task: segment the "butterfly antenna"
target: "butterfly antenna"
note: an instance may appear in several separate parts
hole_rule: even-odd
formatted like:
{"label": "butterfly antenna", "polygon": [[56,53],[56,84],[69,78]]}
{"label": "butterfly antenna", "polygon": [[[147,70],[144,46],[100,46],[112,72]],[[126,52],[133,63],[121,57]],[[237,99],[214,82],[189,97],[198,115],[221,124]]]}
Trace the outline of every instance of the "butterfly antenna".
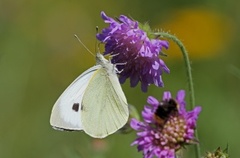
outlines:
{"label": "butterfly antenna", "polygon": [[94,56],[95,56],[86,46],[79,38],[75,33],[74,37],[78,39],[77,40],[81,43],[79,44],[83,44],[82,45],[88,52]]}
{"label": "butterfly antenna", "polygon": [[[96,39],[95,44],[95,52],[100,52],[100,48],[99,50],[100,46],[100,44]],[[96,26],[96,34],[100,33],[99,32],[99,28],[100,27]]]}
{"label": "butterfly antenna", "polygon": [[[99,51],[99,48],[97,45],[98,45],[98,43],[96,39],[95,41],[95,52]],[[96,27],[96,34],[98,34],[98,29],[99,29],[97,25]],[[98,50],[96,50],[97,48]]]}

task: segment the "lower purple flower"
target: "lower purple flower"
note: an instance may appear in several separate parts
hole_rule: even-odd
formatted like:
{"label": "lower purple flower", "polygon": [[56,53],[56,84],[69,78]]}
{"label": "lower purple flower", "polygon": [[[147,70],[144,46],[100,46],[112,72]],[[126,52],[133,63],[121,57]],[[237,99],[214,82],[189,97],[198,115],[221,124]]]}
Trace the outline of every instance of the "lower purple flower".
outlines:
{"label": "lower purple flower", "polygon": [[146,105],[143,110],[142,115],[144,120],[145,121],[141,122],[135,119],[131,119],[131,127],[137,131],[137,139],[131,145],[138,145],[138,151],[143,151],[144,158],[151,158],[155,156],[159,158],[175,158],[175,152],[180,149],[183,145],[197,143],[194,136],[194,131],[196,127],[196,122],[199,114],[202,108],[198,106],[191,111],[186,111],[185,106],[186,105],[184,100],[185,96],[185,90],[180,90],[177,95],[176,99],[171,98],[171,92],[164,92],[163,98],[160,102],[155,98],[150,96],[147,101],[150,105]]}
{"label": "lower purple flower", "polygon": [[142,91],[146,92],[149,85],[154,84],[159,87],[163,87],[163,82],[161,76],[163,72],[169,73],[170,71],[163,61],[158,57],[163,48],[168,48],[168,42],[164,40],[156,39],[150,39],[147,32],[140,28],[141,25],[136,21],[130,19],[122,14],[116,21],[112,18],[107,16],[104,12],[101,12],[101,15],[105,23],[109,23],[109,27],[102,30],[102,33],[97,34],[96,38],[105,44],[105,54],[112,54],[112,63],[116,64],[117,70],[118,68],[121,83],[124,83],[127,78],[130,78],[131,87],[135,87],[141,81],[141,87]]}

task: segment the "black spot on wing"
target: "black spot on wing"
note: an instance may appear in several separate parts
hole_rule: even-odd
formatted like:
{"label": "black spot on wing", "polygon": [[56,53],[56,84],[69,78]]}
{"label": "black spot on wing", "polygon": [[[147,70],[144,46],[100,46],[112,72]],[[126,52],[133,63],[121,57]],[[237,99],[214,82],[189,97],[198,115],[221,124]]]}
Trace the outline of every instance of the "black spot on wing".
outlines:
{"label": "black spot on wing", "polygon": [[76,112],[78,112],[79,108],[79,103],[74,103],[72,107],[72,111],[73,110]]}

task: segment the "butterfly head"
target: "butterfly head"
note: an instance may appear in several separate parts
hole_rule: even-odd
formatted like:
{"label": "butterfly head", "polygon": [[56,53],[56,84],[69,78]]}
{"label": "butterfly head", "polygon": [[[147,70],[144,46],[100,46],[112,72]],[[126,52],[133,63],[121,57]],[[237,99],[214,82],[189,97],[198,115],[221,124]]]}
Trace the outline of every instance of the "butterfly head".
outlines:
{"label": "butterfly head", "polygon": [[105,65],[103,64],[110,62],[108,60],[104,58],[104,57],[101,53],[97,53],[96,56],[96,61],[97,65]]}

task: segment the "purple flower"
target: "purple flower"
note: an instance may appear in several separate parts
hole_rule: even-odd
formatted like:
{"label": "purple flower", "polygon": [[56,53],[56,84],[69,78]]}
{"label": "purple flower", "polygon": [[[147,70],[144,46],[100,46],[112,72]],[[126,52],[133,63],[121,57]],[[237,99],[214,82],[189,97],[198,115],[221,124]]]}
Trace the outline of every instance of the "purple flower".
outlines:
{"label": "purple flower", "polygon": [[151,105],[146,105],[143,110],[142,115],[144,120],[145,121],[141,122],[135,119],[131,119],[131,127],[137,131],[137,139],[131,145],[138,145],[138,151],[143,151],[144,158],[151,158],[155,156],[159,158],[175,158],[175,152],[180,149],[184,145],[198,142],[194,139],[194,131],[196,127],[196,122],[199,114],[201,110],[201,107],[196,107],[191,111],[186,111],[185,107],[186,105],[184,100],[185,96],[185,90],[180,90],[177,94],[176,99],[173,99],[170,92],[164,92],[163,99],[159,102],[156,98],[149,96],[147,102]]}
{"label": "purple flower", "polygon": [[163,40],[155,39],[149,39],[146,32],[139,28],[140,26],[137,21],[134,21],[123,15],[122,15],[116,20],[107,16],[104,12],[101,12],[101,15],[104,21],[109,24],[109,27],[102,30],[103,33],[97,34],[97,39],[104,43],[105,43],[105,54],[112,54],[112,63],[116,64],[119,73],[119,77],[120,83],[124,83],[128,77],[130,79],[131,87],[135,87],[140,80],[141,86],[142,91],[146,92],[149,85],[154,84],[159,87],[163,87],[163,82],[161,76],[163,72],[169,73],[170,71],[163,61],[159,58],[159,54],[162,50],[163,47],[167,49],[168,47],[168,42]]}

